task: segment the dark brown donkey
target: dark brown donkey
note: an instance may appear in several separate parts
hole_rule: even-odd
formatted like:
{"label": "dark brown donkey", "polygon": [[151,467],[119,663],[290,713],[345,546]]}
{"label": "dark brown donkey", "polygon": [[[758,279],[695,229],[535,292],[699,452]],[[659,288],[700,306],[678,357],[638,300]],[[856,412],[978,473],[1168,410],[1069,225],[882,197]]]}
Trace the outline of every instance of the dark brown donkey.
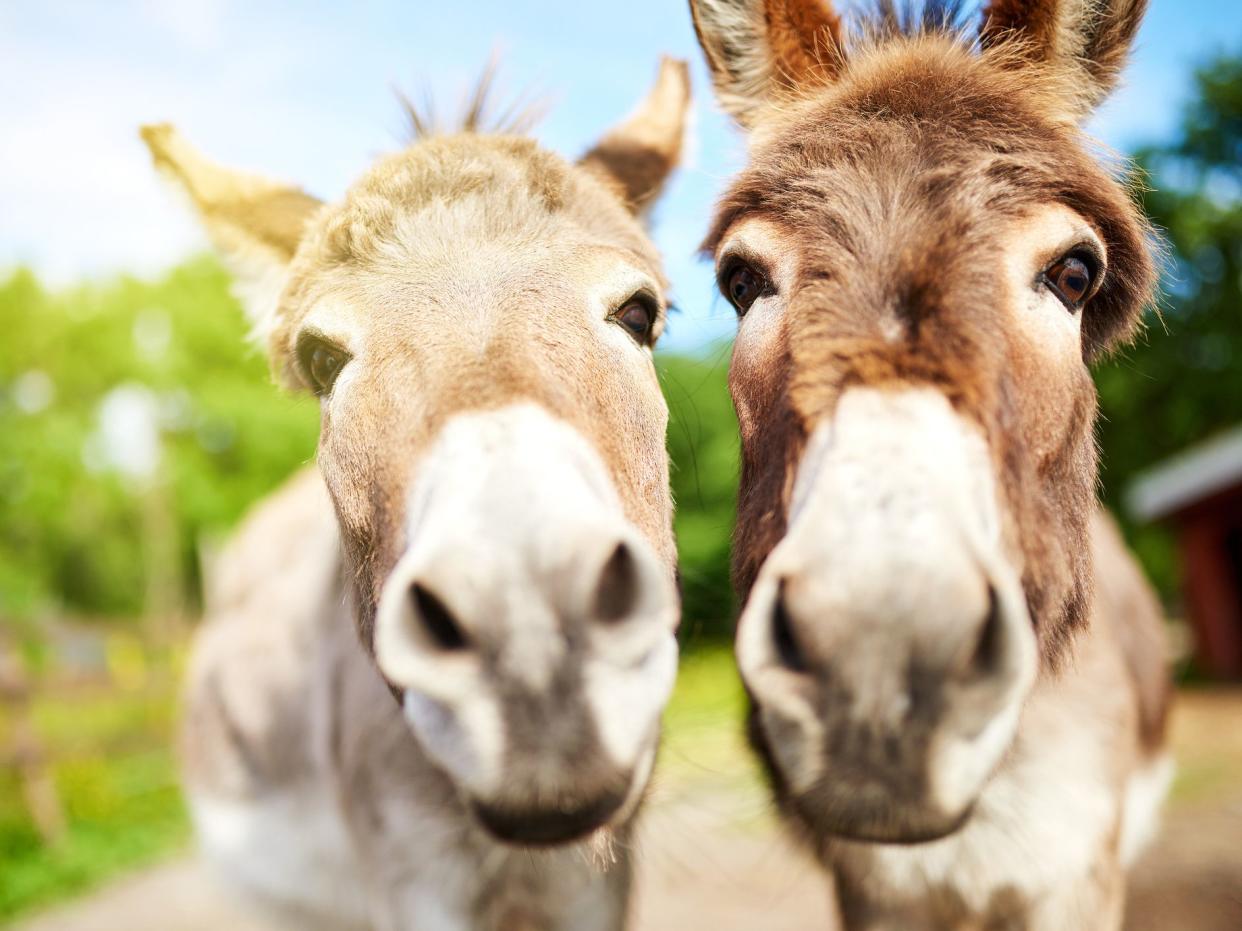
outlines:
{"label": "dark brown donkey", "polygon": [[1120,924],[1125,865],[1149,829],[1170,772],[1161,747],[1168,691],[1158,610],[1145,583],[1096,502],[1095,393],[1087,366],[1133,331],[1155,284],[1149,229],[1124,186],[1094,159],[1080,123],[1114,86],[1145,7],[1141,0],[996,0],[975,35],[958,8],[938,2],[924,12],[887,3],[848,42],[838,17],[818,0],[691,0],[692,13],[722,104],[750,134],[750,163],[724,195],[706,245],[715,255],[721,289],[740,315],[730,380],[744,444],[734,575],[746,599],[736,651],[753,704],[752,731],[785,812],[835,878],[843,917],[849,929],[1115,928]]}

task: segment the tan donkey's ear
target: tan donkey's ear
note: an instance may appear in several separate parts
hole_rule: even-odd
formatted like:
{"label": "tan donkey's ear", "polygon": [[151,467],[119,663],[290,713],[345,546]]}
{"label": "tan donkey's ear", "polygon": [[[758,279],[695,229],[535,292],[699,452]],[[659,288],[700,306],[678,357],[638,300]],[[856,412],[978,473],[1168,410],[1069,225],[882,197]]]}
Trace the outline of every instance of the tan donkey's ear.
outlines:
{"label": "tan donkey's ear", "polygon": [[322,202],[298,189],[251,174],[223,168],[202,156],[169,123],[141,127],[141,135],[152,155],[156,168],[189,195],[205,229],[235,276],[241,301],[258,337],[262,337],[268,329],[293,256],[309,221]]}
{"label": "tan donkey's ear", "polygon": [[599,172],[617,183],[626,202],[633,213],[641,215],[654,203],[681,157],[690,92],[688,68],[684,61],[663,57],[656,83],[631,116],[610,131],[579,160],[580,166]]}
{"label": "tan donkey's ear", "polygon": [[743,127],[750,128],[756,112],[765,104],[790,92],[830,83],[844,68],[844,35],[841,21],[827,0],[689,0],[695,30],[711,72],[720,105]]}
{"label": "tan donkey's ear", "polygon": [[1079,119],[1087,117],[1116,87],[1147,7],[1147,0],[992,0],[985,9],[980,41],[984,48],[1008,46],[1018,53],[1014,60],[1039,62],[1060,70],[1068,80],[1065,84],[1080,91],[1072,114]]}

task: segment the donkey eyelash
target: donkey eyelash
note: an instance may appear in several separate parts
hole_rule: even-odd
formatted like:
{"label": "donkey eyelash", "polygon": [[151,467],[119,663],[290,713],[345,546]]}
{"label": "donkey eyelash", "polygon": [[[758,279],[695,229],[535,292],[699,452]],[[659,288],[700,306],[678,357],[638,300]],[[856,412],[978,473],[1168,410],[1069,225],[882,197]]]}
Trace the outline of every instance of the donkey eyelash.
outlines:
{"label": "donkey eyelash", "polygon": [[[352,355],[338,344],[315,332],[305,331],[298,336],[294,352],[299,375],[304,383],[318,396],[323,397],[330,393],[340,372],[352,359]],[[334,358],[335,364],[329,378],[325,379],[317,377],[314,371],[315,365],[315,354],[317,350],[324,350]]]}
{"label": "donkey eyelash", "polygon": [[1084,262],[1093,276],[1093,280],[1098,281],[1102,280],[1106,269],[1104,257],[1097,243],[1092,240],[1085,240],[1066,251],[1062,258],[1072,257]]}
{"label": "donkey eyelash", "polygon": [[777,289],[773,283],[773,278],[767,262],[744,248],[721,255],[717,267],[716,281],[718,289],[723,295],[726,291],[729,277],[741,266],[748,266],[765,281],[765,285],[762,296],[767,297],[777,294]]}
{"label": "donkey eyelash", "polygon": [[[1098,244],[1087,240],[1059,253],[1058,257],[1044,267],[1037,280],[1037,286],[1047,289],[1059,300],[1072,315],[1077,315],[1100,290],[1105,272],[1103,259]],[[1064,272],[1064,266],[1071,262],[1076,263],[1083,268],[1087,281],[1086,289],[1080,296],[1068,294],[1057,280],[1059,267]]]}
{"label": "donkey eyelash", "polygon": [[[658,337],[665,314],[662,302],[649,289],[641,288],[626,299],[618,303],[608,316],[608,320],[622,325],[641,346],[651,348]],[[648,317],[647,330],[643,333],[636,332],[621,319],[623,312],[632,305],[638,305],[646,311]]]}
{"label": "donkey eyelash", "polygon": [[1107,270],[1107,264],[1102,247],[1094,238],[1082,238],[1065,243],[1049,254],[1042,266],[1039,276],[1040,281],[1048,270],[1058,263],[1068,258],[1076,258],[1086,264],[1095,282],[1102,281]]}
{"label": "donkey eyelash", "polygon": [[666,314],[665,305],[653,293],[646,289],[640,289],[614,305],[608,316],[612,318],[629,305],[637,303],[646,308],[652,315],[653,324],[662,319]]}

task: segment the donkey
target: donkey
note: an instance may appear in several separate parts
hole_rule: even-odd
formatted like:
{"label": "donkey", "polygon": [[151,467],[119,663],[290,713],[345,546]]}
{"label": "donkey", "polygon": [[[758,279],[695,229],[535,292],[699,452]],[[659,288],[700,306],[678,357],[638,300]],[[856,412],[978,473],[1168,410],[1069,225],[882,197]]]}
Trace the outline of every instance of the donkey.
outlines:
{"label": "donkey", "polygon": [[1144,0],[993,0],[978,32],[967,32],[963,10],[943,1],[920,9],[885,1],[854,39],[822,0],[690,0],[693,20],[722,105],[749,134],[749,163],[723,195],[704,249],[714,256],[721,290],[740,317],[729,377],[744,449],[733,574],[745,601],[735,640],[739,666],[751,700],[750,731],[784,813],[831,875],[848,929],[1113,929],[1121,920],[1125,872],[1168,782],[1163,733],[1169,690],[1158,605],[1096,501],[1095,394],[1088,365],[1133,332],[1155,286],[1151,231],[1123,185],[1093,158],[1080,123],[1114,86],[1144,11]]}
{"label": "donkey", "polygon": [[228,876],[297,927],[457,929],[618,929],[624,925],[631,872],[626,843],[652,767],[661,713],[676,674],[678,605],[665,434],[667,413],[651,358],[666,317],[666,284],[656,250],[639,221],[679,159],[688,94],[686,64],[665,59],[654,87],[636,112],[572,165],[518,134],[484,131],[480,97],[461,131],[426,134],[399,154],[380,159],[336,204],[326,205],[291,187],[216,166],[196,153],[170,126],[143,128],[156,165],[188,193],[209,235],[235,270],[247,312],[280,378],[319,397],[318,475],[301,476],[254,514],[227,555],[190,671],[183,747],[185,785],[202,845]]}

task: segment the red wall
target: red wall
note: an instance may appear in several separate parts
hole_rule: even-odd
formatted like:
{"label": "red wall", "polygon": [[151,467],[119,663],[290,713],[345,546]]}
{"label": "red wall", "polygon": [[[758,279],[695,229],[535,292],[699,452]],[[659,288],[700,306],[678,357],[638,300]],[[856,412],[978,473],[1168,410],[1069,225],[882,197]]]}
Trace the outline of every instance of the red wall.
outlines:
{"label": "red wall", "polygon": [[1197,664],[1206,674],[1218,678],[1242,679],[1242,576],[1238,556],[1238,534],[1242,532],[1242,488],[1236,488],[1223,495],[1217,495],[1180,515],[1177,519],[1183,568],[1183,581],[1190,623],[1195,631]]}

